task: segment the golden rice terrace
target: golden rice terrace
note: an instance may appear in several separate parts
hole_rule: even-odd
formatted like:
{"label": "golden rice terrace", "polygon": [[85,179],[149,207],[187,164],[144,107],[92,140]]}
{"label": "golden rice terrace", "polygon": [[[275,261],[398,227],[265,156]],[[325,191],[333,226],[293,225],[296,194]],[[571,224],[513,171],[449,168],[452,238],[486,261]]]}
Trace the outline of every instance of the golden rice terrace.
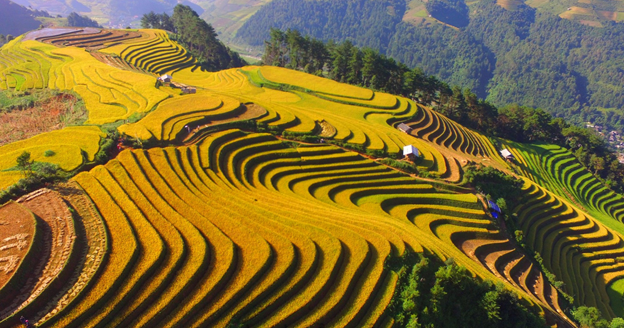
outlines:
{"label": "golden rice terrace", "polygon": [[[444,261],[451,258],[477,279],[499,282],[554,327],[574,327],[565,310],[563,292],[573,297],[576,305],[596,306],[606,317],[622,316],[624,286],[624,203],[622,197],[606,188],[563,149],[499,141],[516,156],[516,165],[504,160],[490,138],[462,126],[414,101],[282,68],[251,66],[212,73],[196,68],[194,58],[162,30],[49,30],[17,38],[0,49],[0,89],[28,90],[45,88],[75,91],[84,101],[89,115],[85,124],[46,133],[0,147],[0,188],[9,188],[25,175],[15,168],[17,158],[27,150],[34,161],[51,163],[68,172],[80,172],[67,182],[38,190],[0,207],[0,327],[17,327],[23,315],[38,327],[229,327],[393,327],[394,319],[387,311],[397,288],[398,272],[386,263],[409,252],[430,254]],[[484,197],[461,184],[464,165],[474,163],[491,166],[524,179],[522,206],[512,210],[528,244],[542,255],[544,266],[564,284],[556,288],[537,264],[490,214]],[[113,159],[102,165],[93,164],[111,125],[127,142]],[[419,150],[417,168],[426,178],[385,165],[380,158],[399,158],[408,144]],[[172,82],[156,83],[158,76],[172,75]],[[396,128],[401,122],[410,127],[408,134]]]}

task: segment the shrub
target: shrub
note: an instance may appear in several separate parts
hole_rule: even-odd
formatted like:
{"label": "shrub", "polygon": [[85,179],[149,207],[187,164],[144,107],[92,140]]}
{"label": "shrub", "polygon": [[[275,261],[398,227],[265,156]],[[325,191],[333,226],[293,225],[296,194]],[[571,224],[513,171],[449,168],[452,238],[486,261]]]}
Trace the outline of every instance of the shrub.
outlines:
{"label": "shrub", "polygon": [[50,150],[46,150],[44,153],[45,158],[46,157],[50,157],[55,155],[56,153],[54,151]]}
{"label": "shrub", "polygon": [[381,163],[406,172],[413,173],[419,173],[419,171],[415,165],[409,162],[396,160],[391,158],[385,158],[380,161],[380,163]]}

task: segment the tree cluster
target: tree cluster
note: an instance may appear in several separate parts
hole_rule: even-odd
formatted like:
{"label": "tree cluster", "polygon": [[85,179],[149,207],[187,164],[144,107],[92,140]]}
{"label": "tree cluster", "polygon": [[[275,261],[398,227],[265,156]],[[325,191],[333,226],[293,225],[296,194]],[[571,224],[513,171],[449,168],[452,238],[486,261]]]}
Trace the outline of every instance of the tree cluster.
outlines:
{"label": "tree cluster", "polygon": [[571,125],[561,118],[555,118],[544,110],[525,106],[511,105],[499,109],[489,102],[481,99],[471,90],[449,85],[433,76],[427,76],[420,68],[410,69],[405,65],[370,48],[360,48],[355,46],[348,40],[340,43],[330,42],[325,43],[309,36],[303,36],[296,30],[281,31],[276,29],[271,29],[270,38],[265,44],[265,54],[262,61],[266,64],[300,70],[346,83],[357,85],[407,97],[427,105],[451,119],[465,126],[489,135],[525,143],[540,142],[556,144],[569,149],[579,161],[610,187],[619,192],[624,192],[624,166],[618,162],[616,154],[610,150],[606,141],[591,130]]}
{"label": "tree cluster", "polygon": [[0,34],[0,46],[1,46],[15,39],[15,37],[10,34],[4,35]]}
{"label": "tree cluster", "polygon": [[47,11],[43,10],[38,10],[31,7],[27,8],[32,12],[32,16],[35,17],[52,17]]}
{"label": "tree cluster", "polygon": [[72,12],[67,16],[68,26],[73,27],[97,27],[95,28],[101,27],[97,22],[86,16],[83,16],[78,14],[74,12]]}
{"label": "tree cluster", "polygon": [[141,26],[144,28],[160,29],[168,31],[175,33],[176,30],[173,24],[171,17],[167,13],[157,14],[152,11],[148,13],[143,15],[141,19]]}
{"label": "tree cluster", "polygon": [[624,328],[624,319],[617,317],[610,322],[603,318],[598,308],[582,306],[572,311],[573,319],[580,324],[580,328]]}
{"label": "tree cluster", "polygon": [[453,263],[452,259],[443,264],[436,259],[419,256],[419,261],[412,266],[407,264],[399,273],[399,280],[397,284],[397,290],[389,308],[390,315],[394,317],[396,326],[401,327],[420,328],[431,327],[442,328],[461,327],[496,328],[500,327],[513,328],[527,327],[538,328],[547,326],[541,317],[519,300],[517,296],[502,285],[476,279],[464,268]]}
{"label": "tree cluster", "polygon": [[153,12],[144,15],[141,20],[141,24],[143,28],[154,28],[163,29],[175,33],[176,40],[186,47],[190,54],[196,58],[201,68],[210,71],[216,71],[224,69],[243,66],[247,63],[235,52],[218,40],[216,32],[212,26],[199,17],[197,13],[188,6],[178,4],[174,9],[172,16],[165,14],[157,14]]}
{"label": "tree cluster", "polygon": [[[471,185],[478,191],[488,196],[495,201],[502,198],[507,201],[512,202],[519,199],[522,193],[521,189],[524,181],[504,173],[490,166],[476,166],[472,165],[465,168],[464,176],[464,180]],[[513,207],[512,203],[509,204]]]}

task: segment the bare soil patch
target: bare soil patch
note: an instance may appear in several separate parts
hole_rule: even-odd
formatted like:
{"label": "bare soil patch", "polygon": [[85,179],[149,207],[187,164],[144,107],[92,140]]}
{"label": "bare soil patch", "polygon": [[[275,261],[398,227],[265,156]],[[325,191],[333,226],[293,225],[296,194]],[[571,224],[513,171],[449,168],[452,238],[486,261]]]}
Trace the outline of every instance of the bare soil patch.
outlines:
{"label": "bare soil patch", "polygon": [[599,14],[605,18],[609,20],[616,21],[617,19],[617,13],[612,11],[598,11]]}
{"label": "bare soil patch", "polygon": [[27,253],[33,241],[35,230],[35,222],[29,212],[16,203],[10,202],[0,208],[0,290],[9,281]]}
{"label": "bare soil patch", "polygon": [[0,110],[0,146],[13,142],[26,139],[42,133],[61,129],[69,125],[81,124],[86,118],[86,110],[83,103],[75,95],[63,93],[56,93],[50,97],[27,107],[22,107]]}

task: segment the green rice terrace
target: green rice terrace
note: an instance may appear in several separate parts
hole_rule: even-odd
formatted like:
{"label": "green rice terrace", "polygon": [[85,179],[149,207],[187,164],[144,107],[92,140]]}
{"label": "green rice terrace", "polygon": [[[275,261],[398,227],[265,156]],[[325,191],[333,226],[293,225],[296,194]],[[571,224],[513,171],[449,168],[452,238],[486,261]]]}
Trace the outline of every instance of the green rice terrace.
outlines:
{"label": "green rice terrace", "polygon": [[[194,57],[161,30],[46,29],[17,38],[0,49],[0,90],[20,91],[47,89],[76,92],[84,102],[88,116],[85,122],[0,146],[0,188],[8,190],[31,172],[19,164],[28,152],[31,166],[53,166],[72,177],[66,182],[49,184],[0,206],[0,327],[18,327],[23,315],[38,327],[397,327],[401,321],[392,310],[407,275],[405,266],[393,265],[414,254],[464,267],[474,280],[490,281],[509,292],[514,300],[553,327],[576,327],[569,310],[579,306],[596,307],[607,319],[624,316],[624,199],[601,183],[565,149],[545,144],[521,144],[490,138],[469,129],[411,100],[283,68],[250,66],[211,73],[197,68]],[[491,216],[486,197],[464,182],[464,169],[472,164],[495,168],[523,180],[519,205],[508,210],[516,228],[522,232],[524,247],[508,230],[504,220]],[[410,144],[420,152],[413,164],[403,159],[402,152]],[[508,162],[499,153],[501,146],[510,150],[516,159]],[[164,74],[172,76],[173,81],[156,82]],[[111,147],[110,134],[121,136]],[[396,128],[402,123],[410,128],[404,132]]]}

